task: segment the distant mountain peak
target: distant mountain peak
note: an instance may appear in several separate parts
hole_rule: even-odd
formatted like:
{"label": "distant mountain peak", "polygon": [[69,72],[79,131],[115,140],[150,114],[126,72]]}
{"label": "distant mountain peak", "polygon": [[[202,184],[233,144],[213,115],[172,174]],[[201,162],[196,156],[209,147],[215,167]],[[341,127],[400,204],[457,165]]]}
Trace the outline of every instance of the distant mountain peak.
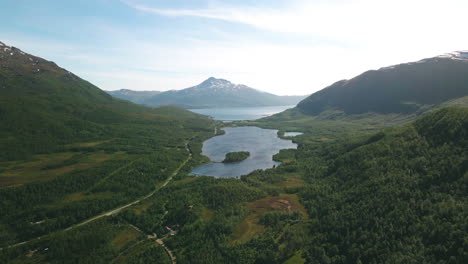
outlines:
{"label": "distant mountain peak", "polygon": [[204,88],[208,89],[213,88],[233,88],[238,86],[229,81],[224,79],[218,79],[214,77],[211,77],[204,81],[200,84],[194,87],[197,88]]}
{"label": "distant mountain peak", "polygon": [[242,107],[265,106],[294,105],[306,96],[279,96],[265,92],[260,91],[241,84],[235,84],[227,80],[213,77],[210,77],[198,85],[180,90],[172,90],[160,93],[156,95],[146,98],[146,100],[140,101],[144,96],[136,98],[136,96],[129,96],[126,94],[120,95],[110,92],[113,96],[117,96],[150,106],[172,105],[187,108],[202,108],[225,107]]}

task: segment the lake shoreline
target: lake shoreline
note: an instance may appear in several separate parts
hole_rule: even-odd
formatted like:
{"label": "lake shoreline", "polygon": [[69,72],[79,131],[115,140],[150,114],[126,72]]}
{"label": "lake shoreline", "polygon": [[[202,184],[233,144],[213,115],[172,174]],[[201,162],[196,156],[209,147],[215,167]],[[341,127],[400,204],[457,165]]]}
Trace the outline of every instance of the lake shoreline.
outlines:
{"label": "lake shoreline", "polygon": [[[296,149],[298,145],[290,139],[283,139],[278,136],[278,130],[272,129],[265,129],[253,126],[243,126],[241,127],[224,127],[225,134],[211,138],[203,142],[202,154],[210,159],[210,163],[204,164],[193,168],[190,174],[197,176],[212,176],[222,178],[233,178],[248,174],[259,169],[269,169],[280,165],[280,162],[273,160],[273,156],[278,153],[283,149]],[[245,151],[251,152],[248,158],[242,161],[233,163],[223,163],[226,154],[230,152],[240,152]]]}

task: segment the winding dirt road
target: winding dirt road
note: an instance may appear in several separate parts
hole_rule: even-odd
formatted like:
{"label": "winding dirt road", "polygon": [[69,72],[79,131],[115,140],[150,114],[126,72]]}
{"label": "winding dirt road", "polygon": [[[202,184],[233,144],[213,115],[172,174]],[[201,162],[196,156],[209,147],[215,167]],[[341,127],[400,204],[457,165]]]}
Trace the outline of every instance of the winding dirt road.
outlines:
{"label": "winding dirt road", "polygon": [[[116,214],[129,207],[139,203],[142,201],[147,199],[166,186],[180,170],[192,157],[192,154],[186,142],[185,147],[189,154],[186,160],[184,160],[176,170],[164,181],[162,185],[156,186],[154,190],[150,193],[132,202],[114,209],[110,211],[100,214],[82,222],[71,226],[63,230],[65,232],[87,224],[106,216],[111,216]],[[52,234],[62,230],[58,230],[48,234],[15,244],[4,247],[7,248],[12,248],[29,243],[34,241],[39,240]],[[4,250],[1,247],[0,250]]]}

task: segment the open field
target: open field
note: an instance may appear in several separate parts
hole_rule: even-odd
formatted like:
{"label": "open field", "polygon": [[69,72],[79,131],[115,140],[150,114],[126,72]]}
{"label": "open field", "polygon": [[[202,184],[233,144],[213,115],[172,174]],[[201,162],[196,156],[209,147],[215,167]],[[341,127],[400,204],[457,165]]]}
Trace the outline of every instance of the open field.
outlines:
{"label": "open field", "polygon": [[259,223],[261,216],[265,213],[271,211],[296,212],[300,212],[306,220],[308,215],[306,210],[303,205],[299,202],[299,197],[295,194],[283,194],[275,197],[269,197],[263,198],[247,204],[246,206],[249,210],[249,214],[235,229],[233,235],[234,239],[233,242],[245,242],[264,230],[265,226]]}
{"label": "open field", "polygon": [[0,163],[1,170],[0,173],[0,187],[19,185],[30,183],[30,182],[50,180],[63,174],[76,170],[90,168],[108,160],[121,160],[126,158],[129,156],[124,153],[106,153],[101,151],[99,152],[77,152],[64,152],[49,154],[35,155],[31,161],[21,162],[23,161],[5,162]]}

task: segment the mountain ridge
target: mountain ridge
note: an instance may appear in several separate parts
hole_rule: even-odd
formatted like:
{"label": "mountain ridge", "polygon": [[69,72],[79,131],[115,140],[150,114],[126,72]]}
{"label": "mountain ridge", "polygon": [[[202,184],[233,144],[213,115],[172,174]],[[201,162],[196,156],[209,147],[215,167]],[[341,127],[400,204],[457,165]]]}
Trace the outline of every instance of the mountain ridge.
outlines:
{"label": "mountain ridge", "polygon": [[424,106],[439,105],[447,101],[468,95],[468,52],[460,51],[418,61],[400,64],[367,71],[351,79],[339,81],[311,95],[299,103],[297,107],[304,114],[317,115],[327,110],[338,110],[348,114],[361,114],[367,112],[373,112],[386,114],[391,113],[409,113],[414,112]]}
{"label": "mountain ridge", "polygon": [[[227,80],[210,77],[199,84],[191,87],[180,90],[170,90],[146,97],[149,91],[144,92],[132,91],[133,94],[140,94],[140,99],[137,100],[129,96],[120,98],[128,100],[148,106],[158,106],[169,105],[187,108],[206,108],[229,107],[244,107],[265,106],[294,105],[307,96],[280,96],[258,90],[242,84],[235,84]],[[107,92],[112,95],[114,92]],[[216,97],[216,101],[212,100]]]}
{"label": "mountain ridge", "polygon": [[0,155],[0,160],[26,158],[31,154],[55,152],[64,144],[68,144],[78,140],[93,140],[103,137],[110,131],[123,135],[122,124],[145,123],[166,126],[171,120],[189,118],[199,118],[194,113],[185,110],[172,108],[172,113],[163,108],[159,109],[145,107],[115,98],[92,84],[51,61],[26,53],[17,48],[0,43],[0,120],[2,124],[0,128],[0,134],[3,138],[0,143],[4,150]]}
{"label": "mountain ridge", "polygon": [[125,100],[140,104],[148,97],[150,97],[162,93],[159,91],[136,91],[128,89],[119,89],[121,90],[107,91],[106,92],[114,97]]}

